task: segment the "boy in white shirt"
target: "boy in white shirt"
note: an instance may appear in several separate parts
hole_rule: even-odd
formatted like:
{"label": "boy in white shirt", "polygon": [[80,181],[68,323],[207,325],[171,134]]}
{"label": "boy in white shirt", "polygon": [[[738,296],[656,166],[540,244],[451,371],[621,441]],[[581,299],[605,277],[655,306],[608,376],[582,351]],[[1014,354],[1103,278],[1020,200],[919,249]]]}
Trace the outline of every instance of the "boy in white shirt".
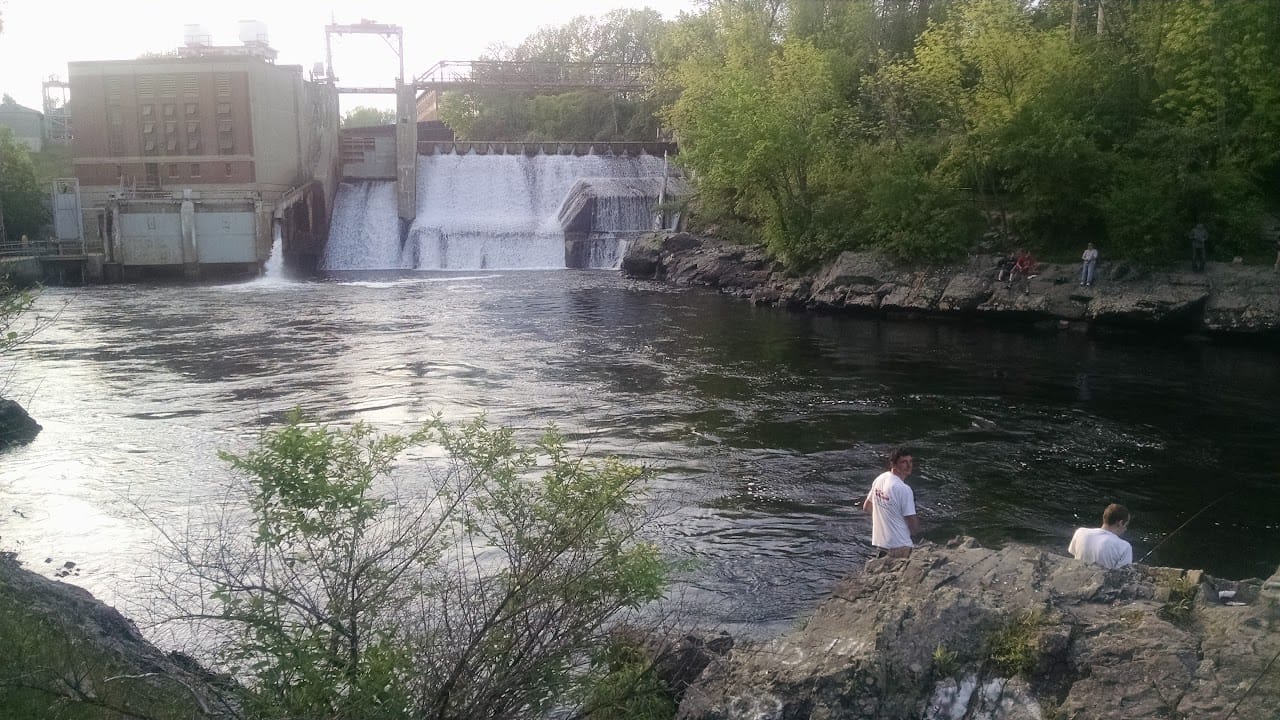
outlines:
{"label": "boy in white shirt", "polygon": [[1074,558],[1099,565],[1108,569],[1115,569],[1132,563],[1132,546],[1120,537],[1127,529],[1130,519],[1130,514],[1126,507],[1112,502],[1104,511],[1102,526],[1098,528],[1080,528],[1076,530],[1070,542],[1068,550]]}
{"label": "boy in white shirt", "polygon": [[906,450],[899,448],[892,451],[889,457],[889,469],[876,478],[862,505],[864,511],[872,512],[872,545],[891,557],[904,558],[909,556],[913,546],[912,535],[919,533],[919,525],[914,504],[913,490],[903,481],[913,471],[913,457]]}

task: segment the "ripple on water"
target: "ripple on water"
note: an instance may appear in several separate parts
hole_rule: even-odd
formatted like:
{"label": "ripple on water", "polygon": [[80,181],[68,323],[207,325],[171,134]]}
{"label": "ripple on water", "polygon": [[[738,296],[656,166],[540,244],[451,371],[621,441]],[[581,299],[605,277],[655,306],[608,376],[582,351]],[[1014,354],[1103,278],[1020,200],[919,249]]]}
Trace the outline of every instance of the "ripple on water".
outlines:
{"label": "ripple on water", "polygon": [[[142,592],[135,578],[151,538],[127,499],[144,499],[155,512],[180,518],[193,503],[207,503],[228,472],[217,451],[243,452],[296,407],[323,422],[403,429],[438,411],[449,421],[486,415],[529,436],[553,422],[585,453],[618,455],[653,468],[649,499],[659,516],[653,530],[668,556],[689,561],[674,594],[692,603],[695,617],[728,626],[773,629],[798,617],[869,554],[869,519],[857,505],[893,445],[907,444],[917,456],[913,485],[926,537],[939,542],[962,532],[993,544],[1019,539],[1062,549],[1076,525],[1094,525],[1106,502],[1126,502],[1136,514],[1131,538],[1142,555],[1211,501],[1232,494],[1161,547],[1152,562],[1200,567],[1227,577],[1263,576],[1274,572],[1280,529],[1277,525],[1280,412],[1280,366],[1273,353],[1203,346],[1176,349],[953,326],[809,316],[749,306],[721,296],[632,281],[606,273],[534,272],[427,276],[415,274],[264,286],[113,286],[77,291],[48,288],[38,302],[50,311],[75,300],[2,374],[45,428],[35,442],[0,457],[0,538],[28,561],[56,555],[85,567],[75,581],[116,595]],[[403,467],[412,475],[432,459],[413,456]]]}

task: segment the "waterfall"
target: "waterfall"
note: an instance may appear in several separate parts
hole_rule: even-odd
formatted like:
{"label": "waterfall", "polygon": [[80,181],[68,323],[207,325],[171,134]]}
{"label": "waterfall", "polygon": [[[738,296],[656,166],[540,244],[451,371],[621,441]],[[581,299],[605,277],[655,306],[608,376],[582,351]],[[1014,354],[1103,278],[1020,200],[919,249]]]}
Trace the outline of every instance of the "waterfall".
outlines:
{"label": "waterfall", "polygon": [[596,189],[618,183],[622,193],[594,197],[587,229],[599,246],[580,267],[616,267],[627,242],[640,232],[652,229],[658,189],[662,186],[663,159],[656,156],[483,154],[431,154],[418,157],[418,211],[401,247],[393,182],[342,183],[335,204],[329,242],[320,266],[326,270],[391,269],[444,270],[562,268],[566,266],[566,240],[565,209],[573,204],[574,192],[586,177]]}
{"label": "waterfall", "polygon": [[264,278],[275,281],[282,280],[284,276],[283,271],[284,267],[282,230],[279,222],[273,222],[272,227],[273,242],[269,257],[264,265],[263,272]]}
{"label": "waterfall", "polygon": [[336,194],[328,241],[319,264],[321,270],[380,270],[405,268],[400,262],[400,238],[395,183],[391,181],[341,182]]}

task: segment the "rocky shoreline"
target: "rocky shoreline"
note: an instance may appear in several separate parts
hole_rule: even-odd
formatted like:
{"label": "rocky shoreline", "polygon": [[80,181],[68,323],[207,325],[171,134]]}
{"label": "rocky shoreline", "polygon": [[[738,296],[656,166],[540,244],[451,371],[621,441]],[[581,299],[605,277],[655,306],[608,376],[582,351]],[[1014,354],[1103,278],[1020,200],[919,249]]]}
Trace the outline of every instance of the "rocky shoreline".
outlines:
{"label": "rocky shoreline", "polygon": [[740,245],[684,233],[660,233],[643,236],[630,247],[622,262],[622,272],[629,277],[711,288],[755,303],[792,309],[883,317],[918,317],[972,319],[1032,325],[1051,330],[1134,331],[1275,343],[1280,342],[1280,275],[1269,267],[1210,262],[1203,273],[1149,270],[1122,263],[1102,262],[1094,288],[1079,286],[1079,264],[1039,263],[1037,275],[1024,288],[1011,286],[997,279],[1001,255],[976,255],[950,265],[906,266],[870,252],[844,252],[834,261],[809,274],[792,274],[761,247]]}
{"label": "rocky shoreline", "polygon": [[[659,648],[653,669],[679,701],[678,720],[961,720],[1046,720],[1062,718],[1225,718],[1271,720],[1280,704],[1280,595],[1280,569],[1268,579],[1222,580],[1197,571],[1136,565],[1109,571],[1025,544],[986,549],[970,538],[958,538],[942,546],[924,543],[907,560],[875,559],[843,579],[798,630],[764,642],[736,642],[724,635],[705,642],[691,636]],[[0,554],[0,630],[7,649],[0,663],[0,696],[39,687],[34,703],[55,702],[64,707],[106,708],[147,717],[236,717],[240,710],[227,703],[231,681],[211,674],[183,655],[163,653],[141,637],[133,623],[82,589],[23,570],[10,556]]]}
{"label": "rocky shoreline", "polygon": [[240,710],[230,702],[232,680],[212,674],[187,655],[163,652],[144,638],[133,622],[83,589],[24,569],[10,553],[0,553],[0,648],[0,714],[15,713],[12,717],[73,717],[206,718],[241,718]]}
{"label": "rocky shoreline", "polygon": [[1272,665],[1280,654],[1280,570],[1267,580],[1225,581],[1194,571],[1136,565],[1111,571],[1027,545],[1011,544],[1000,550],[985,549],[969,538],[957,538],[943,547],[924,544],[908,560],[878,559],[843,580],[801,629],[767,642],[704,653],[705,668],[684,690],[679,720],[800,719],[1046,720],[1052,718],[1236,718],[1240,720],[1272,720],[1280,703],[1280,668]]}

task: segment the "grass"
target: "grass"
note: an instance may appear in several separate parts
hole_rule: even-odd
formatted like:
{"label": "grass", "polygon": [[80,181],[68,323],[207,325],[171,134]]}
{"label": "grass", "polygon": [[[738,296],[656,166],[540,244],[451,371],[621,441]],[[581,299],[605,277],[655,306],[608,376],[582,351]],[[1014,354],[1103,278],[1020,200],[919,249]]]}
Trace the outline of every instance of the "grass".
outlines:
{"label": "grass", "polygon": [[1018,675],[1028,676],[1040,662],[1039,639],[1039,628],[1044,624],[1042,612],[1029,610],[1015,616],[999,628],[990,638],[988,658],[998,670],[1010,677]]}
{"label": "grass", "polygon": [[1184,626],[1190,624],[1193,618],[1195,599],[1200,586],[1184,575],[1172,581],[1166,586],[1169,591],[1169,597],[1162,605],[1158,612],[1160,617],[1176,625]]}

